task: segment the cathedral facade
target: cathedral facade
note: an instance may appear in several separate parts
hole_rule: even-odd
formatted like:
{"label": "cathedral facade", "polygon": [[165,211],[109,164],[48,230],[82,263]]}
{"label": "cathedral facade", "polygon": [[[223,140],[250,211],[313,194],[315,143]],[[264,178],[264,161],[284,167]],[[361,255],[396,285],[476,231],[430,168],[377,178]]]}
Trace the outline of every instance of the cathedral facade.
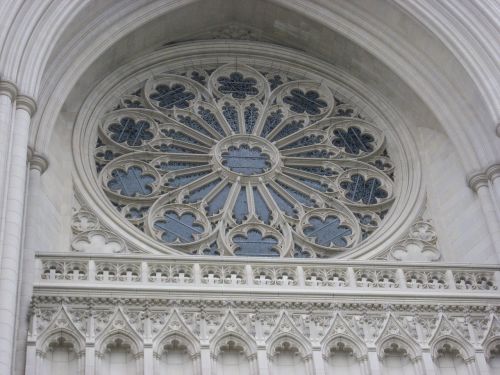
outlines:
{"label": "cathedral facade", "polygon": [[8,0],[0,3],[0,328],[0,374],[174,375],[492,375],[500,372],[500,51],[498,43],[500,7],[497,1],[369,0],[362,1],[240,0],[94,0],[46,1]]}

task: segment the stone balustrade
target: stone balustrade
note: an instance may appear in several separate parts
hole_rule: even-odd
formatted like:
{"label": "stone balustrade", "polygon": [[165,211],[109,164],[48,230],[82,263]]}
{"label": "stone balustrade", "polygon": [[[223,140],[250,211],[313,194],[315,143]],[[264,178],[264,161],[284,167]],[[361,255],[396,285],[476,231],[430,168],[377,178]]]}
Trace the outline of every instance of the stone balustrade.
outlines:
{"label": "stone balustrade", "polygon": [[110,255],[106,256],[45,254],[37,256],[37,286],[43,286],[63,284],[102,286],[119,285],[125,288],[152,287],[177,288],[221,288],[244,292],[256,288],[289,291],[307,291],[307,293],[320,293],[345,290],[370,289],[411,293],[428,293],[433,291],[448,292],[458,291],[462,292],[499,294],[498,287],[500,283],[500,267],[482,266],[471,266],[442,263],[397,263],[374,261],[368,266],[365,262],[325,260],[318,261],[282,260],[278,263],[271,260],[240,258],[201,257],[194,256],[190,258],[182,257],[123,255]]}

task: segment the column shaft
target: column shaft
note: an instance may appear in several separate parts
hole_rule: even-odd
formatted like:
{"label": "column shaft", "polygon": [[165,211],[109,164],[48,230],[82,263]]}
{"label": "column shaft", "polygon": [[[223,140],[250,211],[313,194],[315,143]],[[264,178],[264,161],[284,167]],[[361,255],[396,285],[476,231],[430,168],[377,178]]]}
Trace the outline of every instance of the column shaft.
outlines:
{"label": "column shaft", "polygon": [[[13,107],[13,99],[17,90],[14,85],[8,82],[0,82],[0,211],[3,215],[5,211],[6,192],[7,188],[8,176],[9,144],[11,138]],[[6,216],[2,215],[0,218],[0,258],[1,260],[2,246],[1,246],[4,230],[4,225]]]}
{"label": "column shaft", "polygon": [[24,248],[22,252],[22,256],[21,271],[19,275],[19,282],[21,283],[19,303],[18,308],[18,326],[16,335],[17,341],[16,345],[15,364],[15,374],[22,374],[22,370],[25,366],[26,356],[26,343],[29,325],[29,308],[31,300],[33,285],[36,272],[35,257],[37,242],[37,228],[40,218],[37,210],[41,186],[41,174],[45,169],[47,164],[45,159],[36,155],[32,155],[30,163],[30,167],[27,198],[26,223],[24,242]]}
{"label": "column shaft", "polygon": [[18,280],[20,257],[20,252],[22,241],[24,206],[26,178],[26,164],[27,160],[29,129],[32,112],[23,106],[16,109],[12,141],[7,196],[5,208],[5,223],[2,258],[0,269],[0,374],[10,374],[12,370],[12,362],[15,332]]}
{"label": "column shaft", "polygon": [[476,190],[487,222],[487,226],[489,231],[492,238],[494,248],[497,255],[497,259],[500,263],[500,224],[497,218],[497,214],[496,212],[494,203],[491,196],[489,187],[487,184],[483,184],[478,186]]}
{"label": "column shaft", "polygon": [[258,374],[261,375],[269,375],[269,364],[267,354],[265,348],[262,348],[257,350],[257,354]]}
{"label": "column shaft", "polygon": [[374,350],[369,350],[368,355],[368,361],[370,369],[370,374],[373,375],[383,375],[381,371],[381,367],[377,352]]}
{"label": "column shaft", "polygon": [[325,369],[325,365],[322,352],[321,353],[321,349],[314,349],[312,352],[312,357],[315,371],[314,374],[317,375],[324,375],[326,374]]}

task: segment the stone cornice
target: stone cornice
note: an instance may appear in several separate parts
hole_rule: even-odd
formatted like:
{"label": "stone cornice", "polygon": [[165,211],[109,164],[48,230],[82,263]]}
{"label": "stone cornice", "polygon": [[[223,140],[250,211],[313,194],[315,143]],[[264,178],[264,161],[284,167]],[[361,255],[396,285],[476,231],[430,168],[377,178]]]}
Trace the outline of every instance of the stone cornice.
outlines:
{"label": "stone cornice", "polygon": [[16,108],[26,110],[29,114],[31,118],[36,111],[37,107],[35,100],[31,97],[24,95],[18,95],[16,99]]}
{"label": "stone cornice", "polygon": [[9,81],[0,81],[0,95],[5,95],[9,96],[12,101],[15,97],[16,97],[18,93],[18,89],[16,85],[13,82]]}
{"label": "stone cornice", "polygon": [[49,165],[49,162],[47,158],[43,155],[36,153],[30,146],[28,149],[28,154],[29,168],[31,169],[35,169],[37,170],[42,174],[46,171]]}

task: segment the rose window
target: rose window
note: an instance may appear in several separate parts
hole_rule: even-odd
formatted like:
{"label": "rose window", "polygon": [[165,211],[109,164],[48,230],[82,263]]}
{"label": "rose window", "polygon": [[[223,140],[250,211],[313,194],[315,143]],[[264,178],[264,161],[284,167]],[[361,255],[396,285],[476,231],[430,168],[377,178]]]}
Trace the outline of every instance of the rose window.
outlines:
{"label": "rose window", "polygon": [[353,249],[367,239],[380,225],[393,202],[393,169],[383,132],[345,100],[336,96],[326,84],[302,79],[291,74],[238,64],[227,64],[198,70],[178,71],[153,77],[121,97],[119,104],[107,113],[100,124],[95,157],[100,184],[112,205],[133,226],[168,248],[191,254],[277,257],[329,257]]}

